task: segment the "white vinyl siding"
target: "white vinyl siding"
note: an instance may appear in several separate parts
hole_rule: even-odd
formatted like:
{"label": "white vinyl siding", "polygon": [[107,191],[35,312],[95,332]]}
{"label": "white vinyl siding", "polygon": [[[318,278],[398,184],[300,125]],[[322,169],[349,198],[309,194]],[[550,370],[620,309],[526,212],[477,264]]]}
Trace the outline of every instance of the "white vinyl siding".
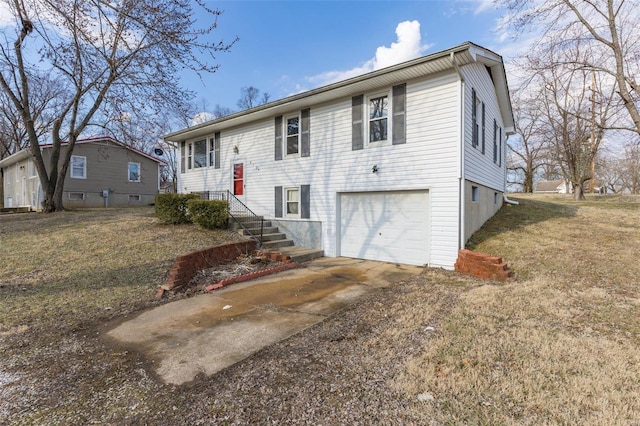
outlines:
{"label": "white vinyl siding", "polygon": [[[406,82],[406,143],[398,145],[387,144],[374,149],[352,150],[352,99],[357,93],[311,108],[310,121],[310,143],[311,157],[295,157],[288,159],[285,170],[281,161],[274,160],[273,145],[264,141],[275,141],[274,116],[240,127],[216,129],[211,132],[221,130],[221,156],[228,162],[215,172],[211,168],[192,169],[180,175],[179,192],[224,191],[230,189],[232,162],[243,160],[245,165],[245,204],[255,212],[268,218],[274,215],[274,187],[288,188],[311,185],[310,220],[322,222],[322,246],[326,256],[334,256],[338,253],[337,218],[338,198],[340,193],[370,191],[428,190],[430,201],[430,261],[431,266],[452,268],[457,256],[458,244],[458,186],[460,125],[459,124],[460,83],[455,73],[450,72]],[[390,93],[390,86],[371,93]],[[378,173],[371,173],[374,165],[378,168]],[[233,152],[233,146],[238,146],[238,153]]]}
{"label": "white vinyl siding", "polygon": [[[462,67],[461,71],[465,79],[465,155],[465,178],[470,181],[475,182],[493,189],[504,191],[504,181],[505,171],[503,162],[494,163],[493,128],[494,118],[499,132],[502,131],[503,136],[502,147],[499,142],[500,135],[498,135],[498,149],[497,158],[502,160],[505,156],[505,145],[504,127],[492,81],[485,66],[481,64],[473,64]],[[477,97],[484,104],[485,126],[485,153],[482,152],[482,106],[480,106],[477,117],[479,126],[479,138],[477,148],[472,146],[473,133],[472,118],[472,90],[476,91]]]}

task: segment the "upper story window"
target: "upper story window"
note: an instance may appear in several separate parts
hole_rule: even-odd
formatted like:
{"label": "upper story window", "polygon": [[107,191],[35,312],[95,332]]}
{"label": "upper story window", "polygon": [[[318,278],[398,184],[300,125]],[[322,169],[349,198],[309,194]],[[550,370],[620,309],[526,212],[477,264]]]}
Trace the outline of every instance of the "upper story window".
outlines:
{"label": "upper story window", "polygon": [[352,150],[362,150],[366,144],[373,147],[390,144],[399,145],[407,143],[406,130],[407,87],[406,82],[392,87],[388,92],[372,94],[368,96],[362,95],[353,96],[351,105],[352,121],[351,133],[352,139]]}
{"label": "upper story window", "polygon": [[369,143],[385,141],[388,139],[388,120],[389,104],[388,95],[371,97],[368,104],[369,112],[368,110],[369,128]]}
{"label": "upper story window", "polygon": [[86,179],[86,156],[80,156],[72,155],[70,163],[70,177],[77,179]]}
{"label": "upper story window", "polygon": [[277,162],[285,157],[310,157],[310,108],[305,108],[298,113],[287,116],[276,116],[274,123],[274,158]]}
{"label": "upper story window", "polygon": [[483,155],[485,152],[485,104],[478,97],[475,89],[472,89],[472,146],[477,148],[479,145]]}
{"label": "upper story window", "polygon": [[298,115],[291,117],[286,118],[286,156],[292,155],[299,154],[299,148],[300,126],[300,119]]}
{"label": "upper story window", "polygon": [[128,181],[131,182],[140,182],[140,178],[141,174],[140,171],[140,163],[134,162],[129,162],[128,165]]}
{"label": "upper story window", "polygon": [[201,168],[207,166],[207,149],[206,140],[203,139],[199,141],[193,142],[194,148],[194,153],[193,168]]}

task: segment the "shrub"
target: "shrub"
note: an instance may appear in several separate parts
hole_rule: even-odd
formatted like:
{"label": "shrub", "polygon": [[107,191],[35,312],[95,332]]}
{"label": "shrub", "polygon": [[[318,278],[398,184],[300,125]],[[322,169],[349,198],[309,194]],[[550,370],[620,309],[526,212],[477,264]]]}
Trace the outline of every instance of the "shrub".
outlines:
{"label": "shrub", "polygon": [[187,204],[190,217],[193,222],[207,229],[223,228],[227,227],[229,211],[228,202],[220,200],[208,200],[190,199]]}
{"label": "shrub", "polygon": [[162,222],[174,224],[189,223],[191,220],[188,214],[187,203],[189,200],[200,199],[199,195],[195,194],[176,194],[169,193],[165,194],[157,194],[155,198],[155,209],[156,215]]}

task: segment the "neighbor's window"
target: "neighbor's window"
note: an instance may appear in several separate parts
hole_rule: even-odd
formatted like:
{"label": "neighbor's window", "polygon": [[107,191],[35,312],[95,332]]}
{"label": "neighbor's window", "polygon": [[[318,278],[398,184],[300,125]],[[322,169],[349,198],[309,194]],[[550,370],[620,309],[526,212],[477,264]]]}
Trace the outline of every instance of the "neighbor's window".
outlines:
{"label": "neighbor's window", "polygon": [[77,179],[86,179],[86,157],[82,156],[78,156],[72,155],[70,165],[70,177]]}
{"label": "neighbor's window", "polygon": [[140,195],[136,195],[130,194],[128,195],[128,199],[130,202],[135,201],[140,201],[141,198]]}
{"label": "neighbor's window", "polygon": [[294,116],[286,119],[286,155],[291,155],[299,153],[299,147],[300,123],[299,116]]}
{"label": "neighbor's window", "polygon": [[472,186],[471,189],[472,189],[471,194],[472,202],[478,202],[479,200],[479,188],[476,186]]}
{"label": "neighbor's window", "polygon": [[369,142],[373,142],[386,141],[388,133],[388,96],[383,96],[375,97],[369,99]]}
{"label": "neighbor's window", "polygon": [[295,215],[295,216],[299,215],[299,205],[300,197],[299,188],[286,188],[286,214],[289,215]]}
{"label": "neighbor's window", "polygon": [[130,162],[128,164],[128,181],[131,182],[140,182],[140,163]]}
{"label": "neighbor's window", "polygon": [[68,195],[69,200],[80,201],[85,199],[85,194],[81,192],[69,192]]}
{"label": "neighbor's window", "polygon": [[193,167],[196,168],[206,167],[207,163],[207,151],[206,140],[202,140],[194,142],[194,158]]}

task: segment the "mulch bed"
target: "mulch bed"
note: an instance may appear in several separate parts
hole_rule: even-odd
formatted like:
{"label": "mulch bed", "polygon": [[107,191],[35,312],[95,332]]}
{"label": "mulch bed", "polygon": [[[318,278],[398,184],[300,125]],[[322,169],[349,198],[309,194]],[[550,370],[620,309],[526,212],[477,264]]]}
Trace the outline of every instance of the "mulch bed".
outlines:
{"label": "mulch bed", "polygon": [[268,256],[259,253],[245,256],[240,256],[232,262],[225,264],[216,265],[210,268],[199,271],[196,275],[189,283],[184,291],[187,294],[191,294],[207,292],[220,283],[225,285],[234,282],[245,281],[232,279],[245,276],[256,277],[264,274],[257,274],[262,271],[270,271],[277,272],[283,266],[291,264],[290,260],[282,261],[277,261]]}

